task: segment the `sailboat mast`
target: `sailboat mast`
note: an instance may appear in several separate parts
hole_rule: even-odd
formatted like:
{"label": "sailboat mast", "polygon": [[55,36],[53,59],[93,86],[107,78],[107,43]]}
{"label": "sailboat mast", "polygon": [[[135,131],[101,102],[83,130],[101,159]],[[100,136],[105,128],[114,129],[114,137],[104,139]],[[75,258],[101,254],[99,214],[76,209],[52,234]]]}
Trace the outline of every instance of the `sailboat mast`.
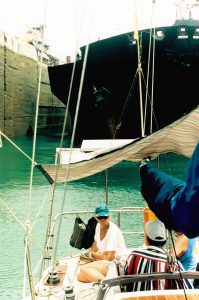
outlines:
{"label": "sailboat mast", "polygon": [[140,115],[141,131],[141,135],[143,138],[144,134],[144,129],[143,114],[143,110],[142,93],[142,79],[141,81],[142,71],[140,55],[140,46],[138,30],[137,15],[136,13],[135,18],[135,24],[134,39],[138,40],[137,41],[137,47],[138,63],[138,67],[137,69],[139,81],[139,87],[140,105]]}
{"label": "sailboat mast", "polygon": [[142,84],[141,80],[142,72],[140,56],[140,51],[139,40],[139,36],[137,41],[138,57],[138,71],[139,83],[139,87],[140,103],[140,115],[141,131],[141,135],[143,138],[144,134],[144,130],[143,117],[143,111],[142,94]]}

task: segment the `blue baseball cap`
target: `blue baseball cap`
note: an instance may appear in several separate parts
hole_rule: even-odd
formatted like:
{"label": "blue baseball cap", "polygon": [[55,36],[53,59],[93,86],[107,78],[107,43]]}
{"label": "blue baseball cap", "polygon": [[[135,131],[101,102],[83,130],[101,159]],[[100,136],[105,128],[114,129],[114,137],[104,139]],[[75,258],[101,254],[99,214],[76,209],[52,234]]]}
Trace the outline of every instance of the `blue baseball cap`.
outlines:
{"label": "blue baseball cap", "polygon": [[100,204],[96,207],[95,211],[96,217],[107,216],[111,215],[110,214],[109,208],[105,205],[107,204]]}

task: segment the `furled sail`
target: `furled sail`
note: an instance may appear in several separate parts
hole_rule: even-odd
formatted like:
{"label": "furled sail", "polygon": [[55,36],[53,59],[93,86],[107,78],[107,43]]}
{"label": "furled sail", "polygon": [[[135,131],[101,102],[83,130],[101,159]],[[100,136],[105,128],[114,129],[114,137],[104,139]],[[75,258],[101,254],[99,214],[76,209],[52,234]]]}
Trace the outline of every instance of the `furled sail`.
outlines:
{"label": "furled sail", "polygon": [[88,153],[83,153],[82,159],[74,160],[73,163],[46,165],[39,166],[40,170],[42,170],[51,182],[62,182],[75,180],[87,177],[95,174],[113,166],[124,160],[129,161],[137,162],[150,155],[153,159],[163,153],[174,152],[190,158],[199,139],[199,105],[197,108],[168,126],[152,134],[141,139],[134,140],[126,145],[111,147],[108,149],[102,149]]}

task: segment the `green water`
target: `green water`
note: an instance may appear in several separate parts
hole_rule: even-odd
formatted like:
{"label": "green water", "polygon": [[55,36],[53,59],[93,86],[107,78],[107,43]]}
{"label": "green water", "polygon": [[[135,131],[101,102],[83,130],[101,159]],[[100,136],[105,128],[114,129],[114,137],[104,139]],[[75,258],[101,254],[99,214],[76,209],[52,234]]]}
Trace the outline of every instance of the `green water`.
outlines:
{"label": "green water", "polygon": [[[3,300],[11,299],[16,300],[22,299],[23,291],[24,259],[24,231],[20,223],[24,224],[29,218],[34,237],[34,241],[31,244],[30,249],[32,265],[32,269],[34,270],[41,255],[45,237],[50,196],[47,197],[49,188],[46,178],[36,169],[34,172],[31,203],[28,207],[30,200],[30,192],[29,188],[30,174],[30,161],[11,145],[7,142],[3,140],[3,146],[0,150],[0,198],[4,201],[0,203],[0,257],[1,261],[0,284],[0,299]],[[53,216],[60,212],[61,206],[64,199],[64,210],[93,210],[98,202],[105,201],[104,172],[88,178],[69,183],[64,194],[64,184],[60,184],[56,186],[55,195],[55,209]],[[108,173],[108,201],[110,209],[116,209],[122,206],[144,206],[144,202],[140,193],[140,183],[138,163],[123,162],[110,169]],[[54,162],[55,154],[55,148],[59,146],[59,140],[45,137],[38,137],[37,142],[35,161],[42,164]],[[175,154],[169,154],[162,156],[160,167],[163,170],[184,180],[184,170],[187,163],[187,159]],[[69,246],[68,239],[72,231],[73,223],[73,217],[68,217],[63,219],[60,235],[60,240],[57,255],[57,257],[70,254],[73,249]],[[138,230],[142,232],[142,219],[125,214],[123,218],[123,222],[122,229]],[[13,140],[24,152],[31,156],[32,146],[32,139],[27,137],[18,137]],[[142,237],[125,237],[128,246],[137,246],[143,243]],[[64,147],[69,146],[69,141],[66,140]],[[112,215],[112,220],[115,221],[115,215]],[[36,280],[38,272],[36,272],[35,279]]]}

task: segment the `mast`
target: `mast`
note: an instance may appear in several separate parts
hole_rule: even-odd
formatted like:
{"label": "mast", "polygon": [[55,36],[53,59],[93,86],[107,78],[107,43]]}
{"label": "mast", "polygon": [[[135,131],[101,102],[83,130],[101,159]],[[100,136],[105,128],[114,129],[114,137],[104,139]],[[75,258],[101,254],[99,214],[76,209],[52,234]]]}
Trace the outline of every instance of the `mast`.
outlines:
{"label": "mast", "polygon": [[140,55],[140,46],[139,37],[137,19],[137,14],[136,12],[135,19],[135,24],[134,39],[137,40],[137,48],[138,62],[138,66],[137,70],[139,81],[139,86],[140,104],[140,115],[141,131],[141,135],[143,138],[144,134],[144,129],[143,114],[143,110],[142,93],[142,79],[141,81],[142,71]]}
{"label": "mast", "polygon": [[141,134],[142,138],[144,136],[144,132],[143,117],[143,111],[142,94],[142,85],[141,78],[142,72],[140,56],[140,51],[139,40],[139,36],[137,41],[138,57],[138,70],[137,68],[139,79],[139,86],[140,102],[140,114],[141,130]]}

